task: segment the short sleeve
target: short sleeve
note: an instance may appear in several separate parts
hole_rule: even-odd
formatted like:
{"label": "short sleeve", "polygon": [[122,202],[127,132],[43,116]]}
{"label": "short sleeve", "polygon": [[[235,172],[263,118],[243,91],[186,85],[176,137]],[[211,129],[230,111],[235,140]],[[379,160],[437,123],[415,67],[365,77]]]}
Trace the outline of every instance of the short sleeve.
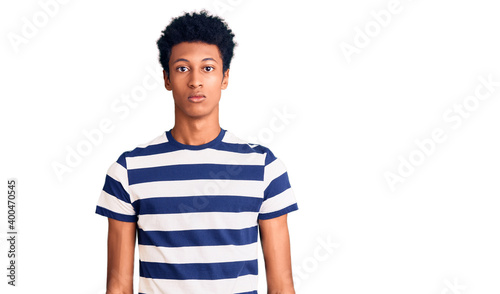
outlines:
{"label": "short sleeve", "polygon": [[259,219],[272,219],[296,210],[298,209],[294,193],[291,187],[285,165],[269,151],[266,157],[266,163],[264,171],[264,184],[265,188],[264,193],[264,199],[259,212]]}
{"label": "short sleeve", "polygon": [[99,198],[95,212],[100,215],[122,221],[129,222],[136,222],[137,218],[134,207],[131,202],[128,186],[128,177],[125,159],[125,153],[120,156],[118,160],[111,165],[107,172],[104,185]]}

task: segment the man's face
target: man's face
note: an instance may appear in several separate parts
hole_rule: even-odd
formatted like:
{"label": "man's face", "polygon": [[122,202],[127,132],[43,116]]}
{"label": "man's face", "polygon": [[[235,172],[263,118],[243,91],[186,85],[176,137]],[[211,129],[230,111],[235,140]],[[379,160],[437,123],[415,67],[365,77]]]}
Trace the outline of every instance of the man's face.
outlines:
{"label": "man's face", "polygon": [[172,47],[172,50],[169,62],[169,68],[170,76],[168,79],[164,70],[164,74],[165,86],[167,90],[172,91],[175,105],[176,116],[182,116],[186,118],[201,118],[213,115],[218,117],[218,105],[221,95],[221,90],[226,89],[228,82],[229,68],[223,76],[223,63],[217,46],[201,42],[182,42]]}

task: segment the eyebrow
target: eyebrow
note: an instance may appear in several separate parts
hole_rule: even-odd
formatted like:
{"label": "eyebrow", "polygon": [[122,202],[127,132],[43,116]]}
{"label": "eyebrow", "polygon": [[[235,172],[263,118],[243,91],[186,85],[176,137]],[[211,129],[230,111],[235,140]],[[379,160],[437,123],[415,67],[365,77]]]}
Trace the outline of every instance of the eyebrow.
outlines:
{"label": "eyebrow", "polygon": [[[172,63],[181,62],[179,61],[189,62],[189,60],[182,58],[180,58],[176,60]],[[202,61],[212,60],[213,61],[217,63],[218,62],[214,59],[209,57],[202,59]]]}
{"label": "eyebrow", "polygon": [[201,60],[204,61],[211,60],[217,62],[215,59],[211,58],[205,58]]}

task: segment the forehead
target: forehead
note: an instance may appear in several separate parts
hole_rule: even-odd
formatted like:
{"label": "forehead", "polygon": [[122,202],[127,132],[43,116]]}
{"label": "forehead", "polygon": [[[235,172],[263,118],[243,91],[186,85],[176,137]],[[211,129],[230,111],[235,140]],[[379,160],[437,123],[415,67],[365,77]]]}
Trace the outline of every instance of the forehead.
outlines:
{"label": "forehead", "polygon": [[205,42],[183,42],[173,46],[171,51],[170,62],[174,62],[178,59],[185,59],[191,62],[200,61],[207,58],[211,58],[219,62],[222,62],[222,60],[219,49],[216,45],[204,43]]}

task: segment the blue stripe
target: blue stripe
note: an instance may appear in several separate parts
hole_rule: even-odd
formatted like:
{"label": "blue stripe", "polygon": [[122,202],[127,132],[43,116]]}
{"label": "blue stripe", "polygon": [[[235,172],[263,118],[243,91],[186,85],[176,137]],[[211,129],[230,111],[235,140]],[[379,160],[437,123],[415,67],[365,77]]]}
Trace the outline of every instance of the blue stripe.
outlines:
{"label": "blue stripe", "polygon": [[266,200],[275,196],[290,188],[291,187],[289,181],[288,175],[286,171],[285,173],[271,181],[268,187],[265,189],[264,194],[264,200]]}
{"label": "blue stripe", "polygon": [[259,214],[259,216],[258,218],[263,220],[275,218],[291,212],[297,210],[298,210],[298,205],[295,203],[283,209],[270,213],[263,214]]}
{"label": "blue stripe", "polygon": [[259,293],[255,290],[255,291],[246,292],[234,293],[237,294],[257,294]]}
{"label": "blue stripe", "polygon": [[247,154],[250,153],[255,153],[264,154],[264,152],[261,152],[259,149],[250,147],[248,144],[230,143],[222,142],[222,144],[218,144],[217,148],[213,148],[220,151],[225,151],[230,152]]}
{"label": "blue stripe", "polygon": [[106,175],[105,183],[103,189],[105,192],[116,197],[117,198],[125,202],[130,203],[130,197],[127,191],[123,188],[122,184],[114,179],[108,175]]}
{"label": "blue stripe", "polygon": [[187,197],[156,197],[136,200],[133,204],[133,206],[138,215],[147,214],[164,214],[179,213],[202,212],[259,212],[262,202],[262,198],[237,196],[189,196]]}
{"label": "blue stripe", "polygon": [[128,171],[129,175],[129,185],[140,183],[156,181],[192,180],[205,179],[215,180],[216,179],[249,180],[262,181],[263,177],[264,166],[248,165],[233,165],[211,164],[188,164],[184,165],[175,165],[147,168],[133,169]]}
{"label": "blue stripe", "polygon": [[266,156],[265,163],[266,166],[273,162],[277,159],[275,155],[268,149],[264,147],[262,147],[265,152],[266,152]]}
{"label": "blue stripe", "polygon": [[155,262],[146,262],[140,261],[140,276],[145,278],[185,280],[189,279],[204,280],[208,280],[229,279],[251,274],[252,275],[258,275],[258,269],[257,260],[250,260],[248,261],[227,262],[217,263],[200,263],[174,264]]}
{"label": "blue stripe", "polygon": [[[185,148],[180,148],[171,142],[166,142],[160,144],[150,145],[146,147],[138,147],[132,150],[125,153],[126,157],[131,157],[152,155],[171,152],[179,150],[183,150]],[[264,154],[270,151],[266,148],[259,145],[252,148],[247,144],[220,142],[220,143],[209,147],[215,150],[231,152],[238,153],[255,153]],[[272,162],[275,158],[274,155],[268,159],[268,163]],[[190,147],[196,147],[195,145]]]}
{"label": "blue stripe", "polygon": [[234,245],[245,245],[257,242],[258,230],[258,226],[248,228],[239,230],[235,229],[223,229],[219,230],[215,229],[199,230],[169,231],[145,231],[139,228],[138,231],[138,244],[143,245],[151,245],[167,247],[200,246]]}
{"label": "blue stripe", "polygon": [[149,155],[153,155],[162,153],[166,153],[179,150],[178,148],[177,148],[169,142],[165,142],[165,143],[156,144],[154,145],[150,145],[146,147],[138,147],[132,150],[127,152],[127,157],[145,156]]}
{"label": "blue stripe", "polygon": [[117,161],[118,165],[119,164],[126,169],[127,167],[126,162],[126,158],[128,154],[128,152],[125,152],[121,154]]}
{"label": "blue stripe", "polygon": [[96,209],[95,213],[99,214],[103,216],[115,219],[120,221],[131,222],[136,222],[137,220],[137,216],[133,215],[128,215],[117,213],[100,206],[97,206]]}

